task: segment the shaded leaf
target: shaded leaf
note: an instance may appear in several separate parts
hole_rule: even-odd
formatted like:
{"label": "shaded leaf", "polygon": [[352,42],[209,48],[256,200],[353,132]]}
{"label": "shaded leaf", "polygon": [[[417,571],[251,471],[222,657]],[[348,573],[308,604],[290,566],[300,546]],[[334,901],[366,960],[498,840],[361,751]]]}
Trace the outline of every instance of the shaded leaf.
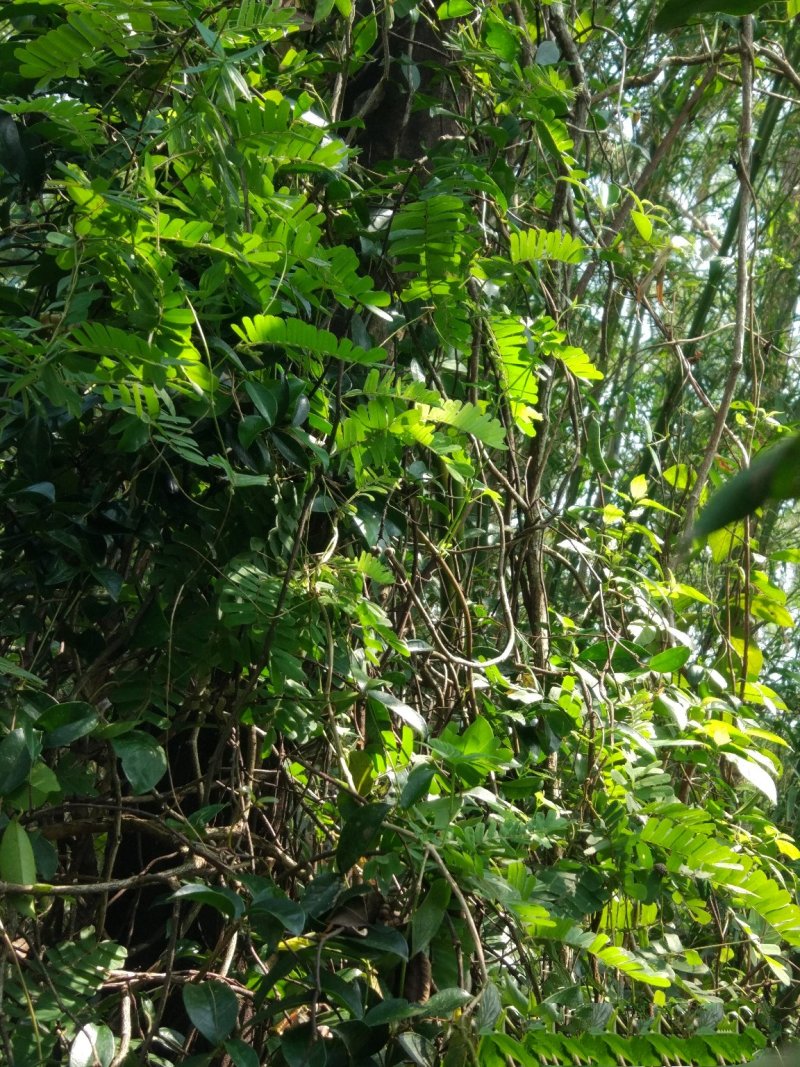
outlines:
{"label": "shaded leaf", "polygon": [[409,808],[428,793],[430,785],[436,773],[436,769],[431,763],[423,763],[415,767],[409,775],[402,790],[399,803],[402,808]]}
{"label": "shaded leaf", "polygon": [[763,7],[765,0],[666,0],[657,15],[654,24],[655,31],[664,32],[686,24],[691,17],[706,14],[727,14],[741,17],[753,13]]}
{"label": "shaded leaf", "polygon": [[27,780],[33,761],[30,743],[23,728],[16,728],[8,733],[0,742],[0,795],[6,795],[10,793]]}
{"label": "shaded leaf", "polygon": [[362,806],[347,820],[342,828],[336,853],[337,868],[343,872],[349,870],[372,845],[377,837],[384,820],[391,809],[391,805],[382,802]]}
{"label": "shaded leaf", "polygon": [[211,1044],[218,1045],[226,1039],[235,1027],[238,1015],[238,1000],[232,989],[222,982],[210,981],[197,984],[193,983],[186,984],[183,988],[183,1003],[192,1024]]}
{"label": "shaded leaf", "polygon": [[151,736],[139,731],[132,732],[114,740],[113,745],[116,754],[120,757],[123,771],[135,793],[144,793],[155,787],[166,772],[167,761],[165,751]]}
{"label": "shaded leaf", "polygon": [[209,905],[227,918],[236,920],[243,915],[245,908],[244,902],[240,896],[226,886],[213,887],[197,883],[181,886],[169,899],[174,900],[180,900],[185,899],[197,901]]}
{"label": "shaded leaf", "polygon": [[450,886],[443,878],[433,882],[429,891],[413,913],[411,920],[411,933],[412,937],[411,952],[415,955],[426,950],[442,923],[450,901],[451,891]]}

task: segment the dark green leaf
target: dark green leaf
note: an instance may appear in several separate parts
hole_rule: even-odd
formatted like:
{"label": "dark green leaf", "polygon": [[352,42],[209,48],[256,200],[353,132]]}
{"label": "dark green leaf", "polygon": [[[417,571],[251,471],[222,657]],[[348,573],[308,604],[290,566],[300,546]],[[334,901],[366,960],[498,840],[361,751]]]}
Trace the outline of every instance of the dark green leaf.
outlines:
{"label": "dark green leaf", "polygon": [[367,927],[366,931],[349,939],[348,944],[353,947],[353,951],[361,952],[367,957],[378,955],[390,955],[406,961],[409,955],[407,942],[401,932],[391,927],[376,924]]}
{"label": "dark green leaf", "polygon": [[285,896],[267,892],[258,894],[254,897],[250,909],[251,920],[257,923],[259,912],[276,918],[283,929],[296,936],[302,933],[305,928],[307,918],[304,909]]}
{"label": "dark green leaf", "polygon": [[187,899],[201,902],[212,907],[227,918],[235,920],[241,917],[245,909],[244,901],[232,890],[225,886],[212,887],[201,884],[187,884],[179,888],[170,899],[175,900]]}
{"label": "dark green leaf", "polygon": [[124,774],[135,793],[146,793],[160,781],[167,769],[167,762],[164,750],[151,736],[139,731],[133,731],[113,741],[114,750],[121,760]]}
{"label": "dark green leaf", "polygon": [[451,893],[450,886],[443,878],[433,882],[427,894],[412,915],[411,922],[412,941],[411,948],[412,955],[426,950],[441,925],[449,905]]}
{"label": "dark green leaf", "polygon": [[727,14],[741,17],[752,13],[764,6],[765,0],[666,0],[656,16],[654,27],[658,32],[664,32],[686,24],[691,17],[706,14]]}
{"label": "dark green leaf", "polygon": [[27,174],[28,166],[26,153],[22,145],[15,119],[5,111],[0,111],[0,165],[9,172],[24,180]]}
{"label": "dark green leaf", "polygon": [[794,436],[773,447],[759,453],[749,467],[726,482],[711,498],[701,513],[692,531],[692,539],[708,536],[715,531],[751,515],[770,499],[782,500],[800,496],[800,436]]}
{"label": "dark green leaf", "polygon": [[387,998],[366,1013],[363,1021],[369,1026],[378,1026],[399,1021],[420,1014],[421,1010],[420,1005],[412,1004],[404,998]]}
{"label": "dark green leaf", "polygon": [[21,493],[32,494],[41,496],[53,503],[56,497],[55,487],[52,482],[46,481],[42,481],[27,486],[19,491]]}
{"label": "dark green leaf", "polygon": [[231,1039],[225,1041],[224,1046],[227,1053],[235,1067],[260,1067],[261,1059],[259,1055],[252,1046],[239,1039]]}
{"label": "dark green leaf", "polygon": [[23,728],[16,728],[5,736],[0,743],[0,795],[6,795],[10,793],[27,780],[33,761],[31,749],[28,739]]}
{"label": "dark green leaf", "polygon": [[90,734],[99,723],[99,715],[90,704],[83,702],[70,702],[55,705],[47,709],[37,721],[37,725],[44,733],[44,748],[52,748],[66,746],[79,738]]}
{"label": "dark green leaf", "polygon": [[374,844],[384,820],[391,809],[391,805],[381,802],[365,805],[359,808],[347,820],[342,828],[336,854],[337,867],[343,872],[349,870],[358,860]]}
{"label": "dark green leaf", "polygon": [[238,1015],[238,1001],[236,995],[226,984],[216,981],[209,981],[197,984],[191,982],[183,987],[183,1003],[192,1024],[211,1044],[218,1045],[226,1039],[235,1027]]}
{"label": "dark green leaf", "polygon": [[416,766],[409,775],[402,790],[399,803],[401,808],[409,808],[428,793],[430,785],[436,773],[436,769],[431,763],[423,763]]}
{"label": "dark green leaf", "polygon": [[370,690],[369,696],[386,706],[403,721],[407,723],[417,734],[424,737],[427,733],[427,725],[422,715],[417,711],[390,693],[380,690]]}
{"label": "dark green leaf", "polygon": [[316,918],[325,914],[331,910],[345,888],[341,876],[332,871],[322,870],[308,886],[302,898],[302,905],[305,912],[312,918]]}

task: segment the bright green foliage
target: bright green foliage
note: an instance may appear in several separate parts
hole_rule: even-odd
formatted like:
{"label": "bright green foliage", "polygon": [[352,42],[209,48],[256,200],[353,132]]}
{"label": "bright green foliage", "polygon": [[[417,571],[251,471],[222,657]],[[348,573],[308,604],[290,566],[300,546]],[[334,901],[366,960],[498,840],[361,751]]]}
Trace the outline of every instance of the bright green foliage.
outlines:
{"label": "bright green foliage", "polygon": [[[396,3],[26,0],[0,8],[0,683],[0,1060],[12,1067],[211,1064],[341,1067],[741,1063],[794,1030],[794,953],[800,942],[795,753],[797,550],[792,515],[773,506],[797,495],[794,339],[797,294],[796,141],[796,31],[786,5],[616,5]],[[697,524],[709,547],[681,559],[686,497],[725,480],[781,426],[787,437],[712,497]],[[757,194],[745,213],[746,300],[727,274],[745,187]],[[743,376],[726,391],[731,323],[746,340]],[[751,48],[733,16],[758,9],[761,27]],[[752,141],[758,149],[747,176],[727,163]],[[720,403],[729,433],[705,455]],[[752,62],[756,98],[751,122],[742,65]]]}

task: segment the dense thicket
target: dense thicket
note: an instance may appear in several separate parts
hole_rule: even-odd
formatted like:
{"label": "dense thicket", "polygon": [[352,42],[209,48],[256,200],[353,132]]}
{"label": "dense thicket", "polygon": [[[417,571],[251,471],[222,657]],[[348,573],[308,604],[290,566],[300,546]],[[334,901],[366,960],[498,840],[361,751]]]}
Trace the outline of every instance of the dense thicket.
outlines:
{"label": "dense thicket", "polygon": [[800,421],[796,351],[800,83],[796,1],[650,5],[328,0],[301,7],[249,0],[13,0],[0,9],[0,593],[0,880],[0,1060],[16,1067],[53,1064],[420,1065],[740,1063],[794,1031],[800,925],[795,767],[797,514],[750,479],[739,521],[691,547],[685,539],[709,492]]}

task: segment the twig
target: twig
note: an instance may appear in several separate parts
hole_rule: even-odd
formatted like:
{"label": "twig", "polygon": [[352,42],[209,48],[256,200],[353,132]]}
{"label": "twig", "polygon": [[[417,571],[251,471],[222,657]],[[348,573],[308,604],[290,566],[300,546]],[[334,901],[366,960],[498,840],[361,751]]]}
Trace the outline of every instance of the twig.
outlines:
{"label": "twig", "polygon": [[167,871],[136,875],[128,878],[101,882],[63,885],[58,884],[35,883],[27,885],[0,881],[0,895],[45,897],[49,896],[64,897],[93,895],[125,891],[146,885],[172,881],[188,874],[198,874],[198,862],[191,862]]}
{"label": "twig", "polygon": [[754,199],[750,177],[751,159],[753,85],[753,16],[745,16],[742,20],[741,36],[742,50],[742,110],[739,134],[739,158],[737,162],[739,181],[740,214],[737,241],[736,315],[732,357],[722,396],[708,443],[696,473],[696,479],[688,499],[685,518],[685,530],[687,535],[692,528],[697,507],[722,437],[743,361],[749,303],[751,265],[748,250],[748,231],[749,209]]}
{"label": "twig", "polygon": [[[703,98],[708,85],[716,75],[716,66],[710,66],[658,145],[636,181],[634,192],[637,197],[641,197],[646,190],[652,176],[656,173],[692,114]],[[629,195],[625,199],[599,242],[603,248],[608,248],[627,221],[636,203],[634,197]],[[573,298],[575,303],[580,303],[601,261],[595,260],[587,265],[577,284]]]}

